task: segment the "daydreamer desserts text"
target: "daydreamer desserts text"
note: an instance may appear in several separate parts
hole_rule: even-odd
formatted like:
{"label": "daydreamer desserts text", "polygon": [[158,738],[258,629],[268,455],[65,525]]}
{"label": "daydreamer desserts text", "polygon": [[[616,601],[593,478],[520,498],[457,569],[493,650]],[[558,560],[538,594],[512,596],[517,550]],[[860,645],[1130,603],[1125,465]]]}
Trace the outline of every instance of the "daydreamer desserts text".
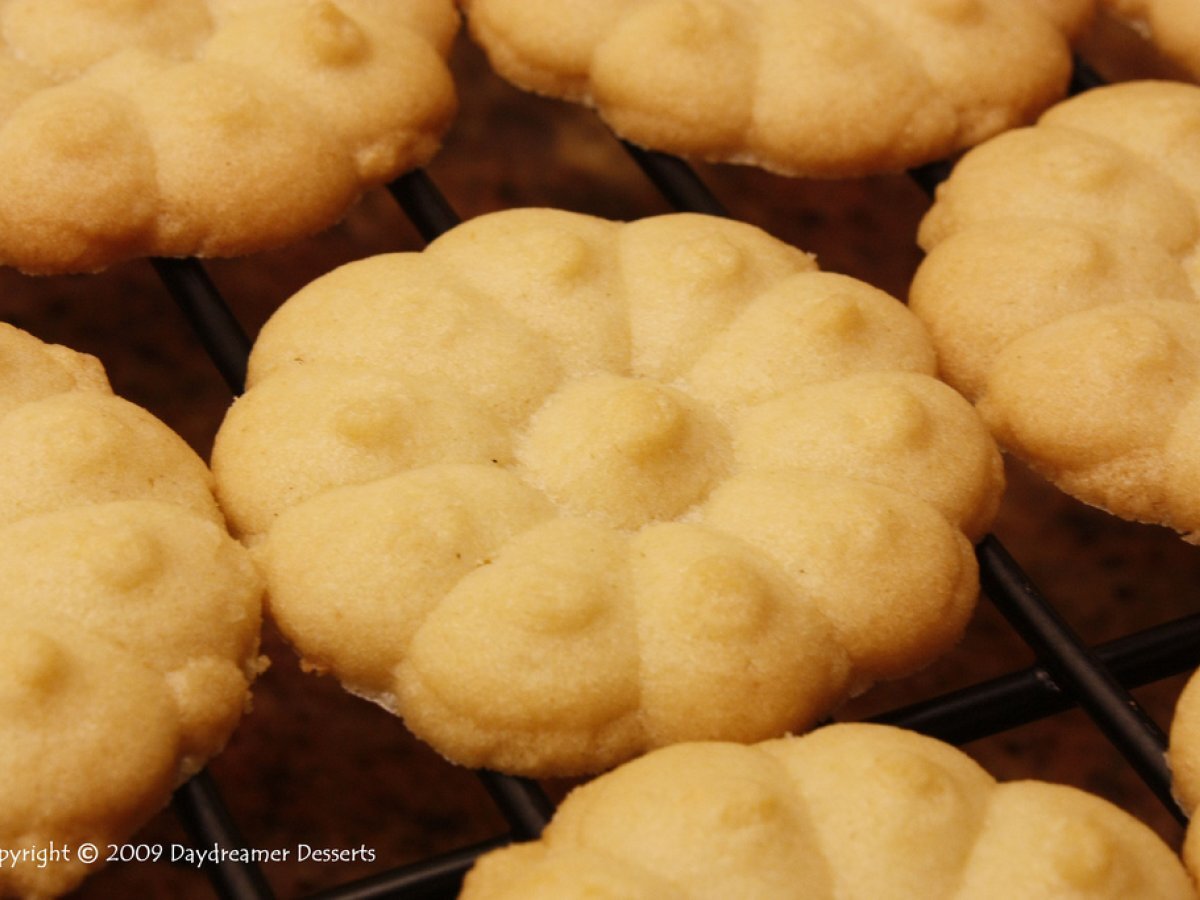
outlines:
{"label": "daydreamer desserts text", "polygon": [[17,849],[0,848],[0,869],[29,865],[44,869],[48,864],[77,860],[86,864],[98,862],[164,862],[190,864],[199,867],[229,862],[252,863],[277,862],[375,862],[376,850],[362,845],[351,848],[327,848],[301,843],[289,848],[224,848],[214,843],[211,847],[197,847],[176,843],[110,843],[102,845],[83,843],[76,847],[51,841],[46,846],[34,845]]}

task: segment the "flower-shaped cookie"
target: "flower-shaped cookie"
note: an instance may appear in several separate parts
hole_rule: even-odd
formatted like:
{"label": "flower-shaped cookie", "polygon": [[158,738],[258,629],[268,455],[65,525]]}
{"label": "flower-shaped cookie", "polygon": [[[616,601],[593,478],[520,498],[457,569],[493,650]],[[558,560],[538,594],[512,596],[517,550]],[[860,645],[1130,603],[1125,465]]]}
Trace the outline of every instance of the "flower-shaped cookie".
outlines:
{"label": "flower-shaped cookie", "polygon": [[[248,702],[248,686],[260,668],[258,648],[262,585],[246,551],[226,532],[211,491],[212,475],[183,441],[149,413],[113,395],[98,361],[0,323],[0,611],[5,626],[0,631],[0,771],[0,847],[12,854],[0,870],[0,895],[45,896],[68,891],[90,868],[74,853],[81,842],[119,842],[167,802],[170,792],[223,747]],[[64,860],[45,866],[20,854],[45,850],[53,844],[70,852]]]}
{"label": "flower-shaped cookie", "polygon": [[688,900],[736,897],[824,900],[932,900],[1046,897],[1093,900],[1193,900],[1196,892],[1176,855],[1151,829],[1108,802],[1072,787],[1036,781],[998,783],[963,752],[931,738],[883,725],[846,724],[825,726],[807,735],[746,746],[713,742],[675,745],[635,760],[571,792],[537,842],[513,845],[483,856],[467,876],[462,899],[607,897]]}
{"label": "flower-shaped cookie", "polygon": [[844,276],[818,272],[810,257],[748,225],[696,215],[665,216],[624,224],[553,210],[515,210],[473,219],[439,238],[422,253],[379,256],[338,269],[292,296],[262,329],[250,359],[249,391],[230,408],[212,455],[220,501],[266,567],[270,611],[310,666],[335,673],[346,687],[400,713],[415,732],[457,762],[530,775],[597,771],[654,746],[689,738],[760,739],[810,724],[851,692],[917,668],[957,640],[978,592],[970,540],[987,529],[1003,485],[998,451],[966,401],[933,377],[933,351],[916,318],[888,295]]}
{"label": "flower-shaped cookie", "polygon": [[932,331],[944,377],[975,402],[1000,442],[1075,497],[1132,520],[1164,523],[1188,535],[1200,529],[1200,310],[1197,300],[1200,209],[1200,87],[1172,83],[1140,82],[1095,89],[1053,108],[1035,127],[1007,133],[973,150],[956,167],[921,226],[919,240],[928,253],[911,286],[910,304]]}
{"label": "flower-shaped cookie", "polygon": [[443,58],[459,22],[451,0],[274,0],[2,0],[0,18],[0,263],[37,273],[91,271],[134,256],[234,256],[292,241],[334,224],[362,192],[430,159],[455,109],[453,86]]}
{"label": "flower-shaped cookie", "polygon": [[897,170],[937,159],[1031,118],[1063,95],[1071,72],[1069,37],[1090,18],[1093,0],[851,0],[837,4],[822,0],[625,0],[596,3],[577,0],[460,0],[471,32],[499,74],[524,89],[593,105],[616,133],[642,146],[715,161],[749,163],[789,175],[842,176]]}

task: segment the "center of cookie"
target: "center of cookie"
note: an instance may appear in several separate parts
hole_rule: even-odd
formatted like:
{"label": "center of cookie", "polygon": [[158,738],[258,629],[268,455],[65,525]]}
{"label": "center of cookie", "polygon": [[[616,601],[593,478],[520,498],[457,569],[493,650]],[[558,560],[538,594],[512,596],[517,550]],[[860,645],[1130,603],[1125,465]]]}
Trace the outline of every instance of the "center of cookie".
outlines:
{"label": "center of cookie", "polygon": [[550,398],[533,418],[519,455],[532,480],[573,513],[592,516],[619,528],[635,528],[654,520],[674,518],[701,499],[727,468],[729,440],[723,428],[684,393],[652,380],[603,375],[572,382]]}

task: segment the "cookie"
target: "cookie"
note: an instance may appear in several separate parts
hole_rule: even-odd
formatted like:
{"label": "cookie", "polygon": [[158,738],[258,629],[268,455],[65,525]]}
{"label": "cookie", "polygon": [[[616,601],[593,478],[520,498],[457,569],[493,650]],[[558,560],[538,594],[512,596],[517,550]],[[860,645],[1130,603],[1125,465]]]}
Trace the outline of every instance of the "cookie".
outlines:
{"label": "cookie", "polygon": [[[1193,674],[1178,698],[1170,728],[1168,758],[1172,774],[1172,789],[1183,809],[1192,817],[1200,801],[1200,679]],[[1200,830],[1189,825],[1183,845],[1183,859],[1194,878],[1200,873]]]}
{"label": "cookie", "polygon": [[291,242],[335,224],[362,192],[425,162],[433,155],[455,109],[454,87],[443,59],[459,23],[451,0],[238,0],[172,0],[158,3],[6,0],[0,11],[0,263],[34,273],[88,272],[134,257],[238,256]]}
{"label": "cookie", "polygon": [[686,213],[621,223],[561,211],[529,209],[480,216],[446,233],[422,252],[379,256],[338,268],[291,297],[261,330],[251,354],[247,392],[232,405],[216,438],[212,461],[222,505],[267,572],[269,611],[310,668],[333,673],[349,689],[401,715],[414,732],[456,763],[530,775],[575,774],[603,769],[655,746],[691,738],[756,740],[810,725],[849,694],[913,671],[957,641],[979,590],[971,541],[987,530],[1003,488],[998,450],[965,400],[933,377],[934,353],[917,319],[891,297],[854,279],[818,271],[811,257],[748,225]]}
{"label": "cookie", "polygon": [[1200,124],[1200,87],[1168,82],[1135,82],[1091,90],[1050,110],[1035,127],[1007,133],[969,152],[955,168],[920,227],[919,242],[928,252],[910,288],[910,307],[927,324],[937,347],[943,376],[975,402],[1000,443],[1071,495],[1127,519],[1164,524],[1191,538],[1200,527],[1200,470],[1195,449],[1200,423],[1200,312],[1195,255],[1200,231],[1200,170],[1187,138]]}
{"label": "cookie", "polygon": [[[0,564],[6,573],[0,588],[0,704],[5,724],[0,741],[0,765],[13,776],[0,784],[0,849],[7,855],[0,874],[0,895],[53,896],[70,890],[96,865],[75,852],[84,841],[102,847],[124,839],[168,802],[171,792],[221,750],[249,703],[249,685],[263,665],[258,653],[262,582],[246,551],[226,531],[212,494],[212,474],[183,441],[149,413],[113,395],[97,360],[0,324]],[[54,849],[59,853],[45,862],[36,855]]]}
{"label": "cookie", "polygon": [[941,158],[1014,125],[1023,124],[1064,94],[1071,70],[1070,38],[1091,18],[1092,0],[857,0],[837,4],[819,0],[769,0],[750,4],[727,0],[627,0],[598,4],[566,0],[460,0],[470,31],[500,75],[523,89],[592,105],[617,134],[644,147],[712,161],[754,164],[786,175],[840,177],[899,170]]}
{"label": "cookie", "polygon": [[1144,824],[1104,800],[1072,787],[1031,780],[999,783],[965,754],[946,744],[896,728],[861,724],[829,725],[807,735],[746,746],[715,742],[682,744],[656,751],[575,789],[561,805],[540,839],[484,854],[466,876],[463,900],[554,897],[697,898],[950,898],[1062,897],[1161,900],[1196,896],[1186,872],[1171,849]]}

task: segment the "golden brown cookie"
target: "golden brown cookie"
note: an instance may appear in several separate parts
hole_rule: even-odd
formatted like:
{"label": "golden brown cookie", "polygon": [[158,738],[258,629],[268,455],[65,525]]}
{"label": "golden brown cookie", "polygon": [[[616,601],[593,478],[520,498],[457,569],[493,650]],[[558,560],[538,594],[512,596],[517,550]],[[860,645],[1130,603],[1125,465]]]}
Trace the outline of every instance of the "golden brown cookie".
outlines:
{"label": "golden brown cookie", "polygon": [[790,175],[836,177],[899,170],[945,156],[1031,118],[1064,94],[1071,68],[1069,35],[1077,33],[1091,16],[1093,0],[853,0],[839,4],[821,0],[621,0],[599,4],[578,0],[460,0],[471,32],[499,74],[524,89],[593,105],[617,134],[645,147],[714,161],[748,163]]}
{"label": "golden brown cookie", "polygon": [[971,542],[988,528],[1003,486],[998,452],[965,400],[933,377],[933,349],[915,317],[886,294],[847,277],[817,271],[809,256],[745,224],[695,215],[669,215],[623,224],[555,210],[506,211],[467,221],[417,253],[380,256],[341,267],[286,301],[259,334],[250,360],[249,389],[230,409],[216,440],[212,461],[223,506],[266,568],[271,613],[308,664],[403,716],[415,733],[462,764],[536,775],[597,771],[658,745],[690,738],[757,740],[809,725],[852,692],[917,669],[958,639],[978,592]]}
{"label": "golden brown cookie", "polygon": [[1147,826],[1106,801],[1071,787],[1036,781],[998,783],[965,754],[939,741],[895,728],[858,723],[825,726],[807,735],[746,746],[722,743],[682,744],[655,751],[572,791],[538,841],[512,845],[481,857],[465,879],[463,900],[498,898],[718,898],[733,897],[861,900],[951,898],[986,900],[1041,897],[1086,900],[1191,900],[1196,894],[1177,856]]}
{"label": "golden brown cookie", "polygon": [[1190,151],[1200,124],[1200,87],[1164,82],[1137,82],[1096,89],[1055,107],[1034,127],[1005,134],[966,154],[939,192],[920,229],[920,243],[929,252],[912,283],[910,305],[932,332],[944,377],[975,402],[1001,444],[1077,498],[1132,520],[1163,523],[1191,537],[1200,529],[1200,326],[1196,253],[1200,232],[1200,158]]}
{"label": "golden brown cookie", "polygon": [[222,748],[249,702],[248,686],[261,668],[258,647],[262,583],[245,550],[227,534],[212,495],[212,475],[180,438],[143,410],[113,395],[98,361],[0,323],[0,567],[5,572],[0,588],[0,712],[0,767],[11,776],[0,780],[0,896],[50,896],[67,891],[101,862],[78,858],[80,844],[119,842],[168,801],[171,792]]}
{"label": "golden brown cookie", "polygon": [[6,0],[0,4],[0,263],[37,273],[92,271],[134,256],[238,256],[298,239],[334,224],[363,191],[425,162],[433,155],[455,109],[453,85],[443,59],[459,23],[451,0],[171,0],[149,4],[132,0]]}

